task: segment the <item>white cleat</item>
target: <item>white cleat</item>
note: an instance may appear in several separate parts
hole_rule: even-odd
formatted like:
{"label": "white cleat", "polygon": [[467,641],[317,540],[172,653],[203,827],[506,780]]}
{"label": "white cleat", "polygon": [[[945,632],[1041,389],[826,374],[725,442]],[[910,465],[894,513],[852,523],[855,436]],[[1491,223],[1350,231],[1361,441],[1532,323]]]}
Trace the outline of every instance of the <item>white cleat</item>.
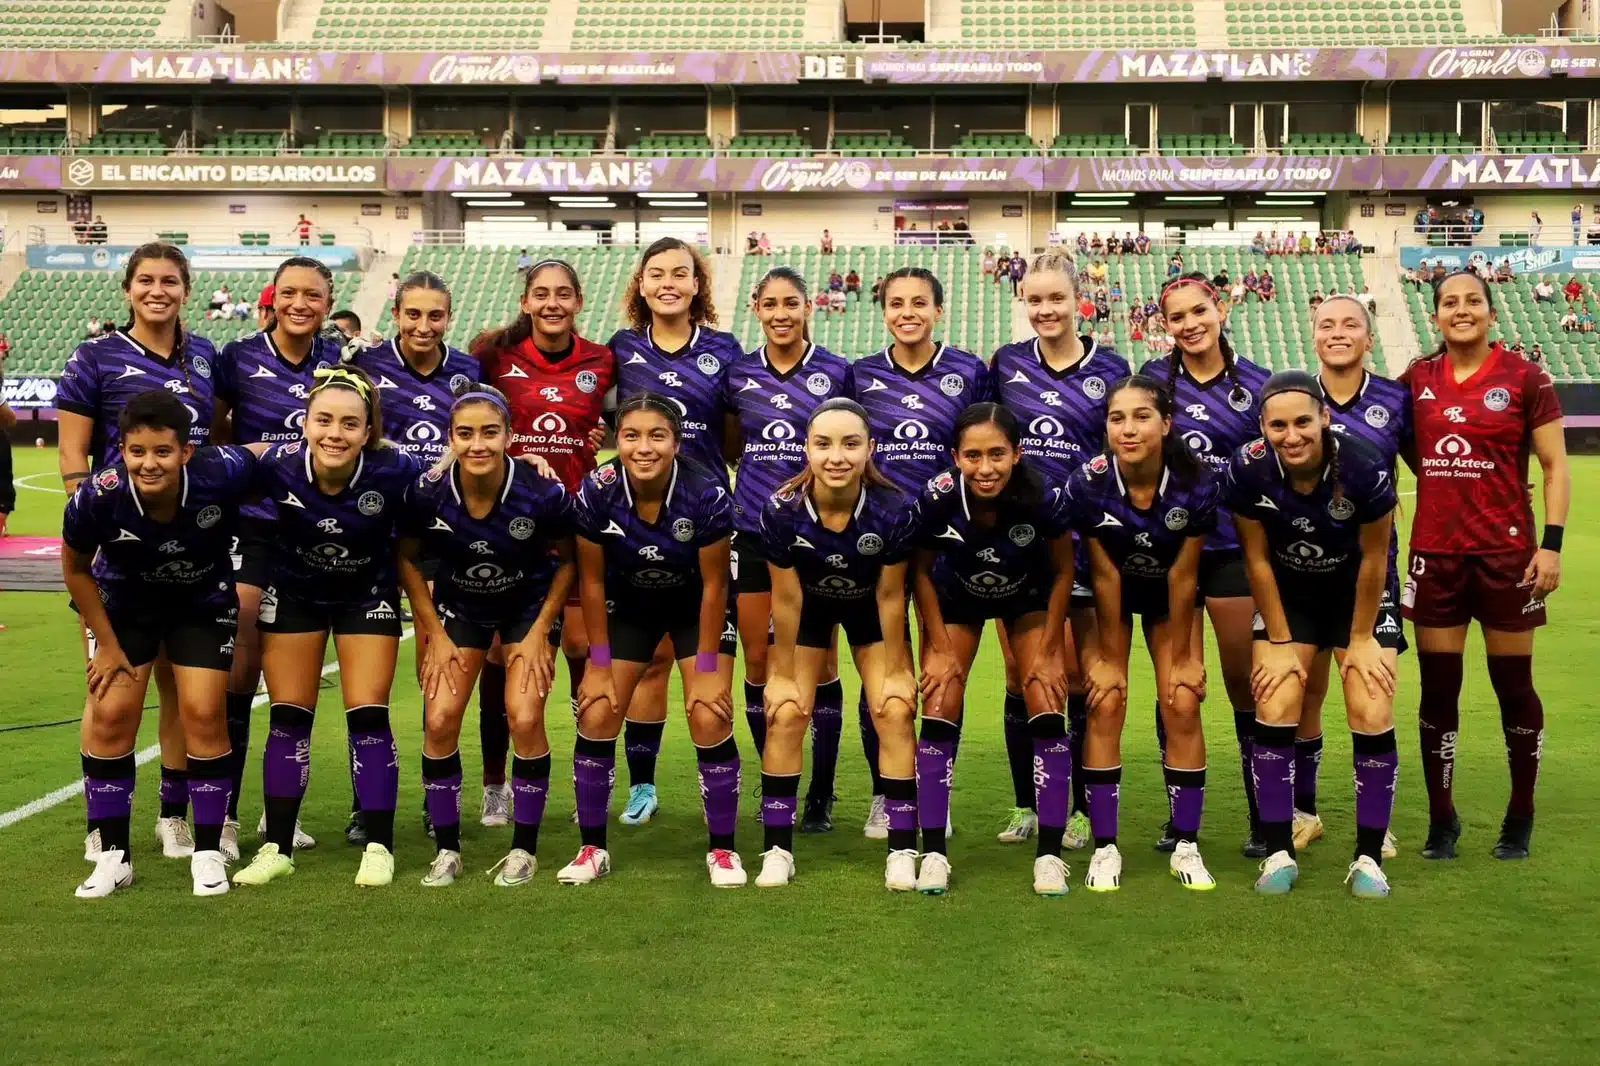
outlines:
{"label": "white cleat", "polygon": [[84,849],[84,860],[91,863],[95,862],[102,849],[100,831],[96,829],[91,831],[86,835]]}
{"label": "white cleat", "polygon": [[134,878],[132,867],[123,850],[113,849],[108,851],[103,850],[96,855],[94,868],[89,875],[74,891],[78,898],[104,898],[133,884]]}
{"label": "white cleat", "polygon": [[1293,842],[1297,851],[1308,848],[1313,842],[1322,838],[1324,834],[1324,825],[1319,815],[1306,813],[1296,809],[1293,814],[1292,831]]}
{"label": "white cleat", "polygon": [[794,880],[796,868],[793,854],[780,847],[774,847],[762,853],[762,867],[754,882],[757,888],[769,888],[786,886]]}
{"label": "white cleat", "polygon": [[944,895],[948,889],[951,873],[951,867],[946,855],[934,852],[922,855],[920,868],[916,881],[916,888],[919,893],[926,895]]}
{"label": "white cleat", "polygon": [[1210,891],[1216,887],[1216,881],[1206,867],[1201,857],[1197,844],[1191,841],[1179,841],[1169,859],[1169,870],[1184,888],[1194,891]]}
{"label": "white cleat", "polygon": [[743,887],[747,882],[748,878],[738,854],[734,851],[723,849],[714,849],[706,855],[706,863],[712,886],[720,888]]}
{"label": "white cleat", "polygon": [[888,822],[885,804],[885,796],[876,795],[872,797],[868,816],[863,828],[864,838],[878,840],[886,840],[888,836]]}
{"label": "white cleat", "polygon": [[909,892],[917,888],[917,865],[918,853],[912,848],[889,851],[886,863],[885,886],[891,892]]}
{"label": "white cleat", "polygon": [[1382,858],[1386,860],[1393,859],[1398,856],[1398,841],[1391,831],[1386,831],[1385,836],[1380,850]]}
{"label": "white cleat", "polygon": [[421,883],[425,887],[446,887],[454,884],[463,869],[462,857],[459,851],[446,849],[438,851]]}
{"label": "white cleat", "polygon": [[1033,891],[1042,897],[1053,898],[1067,896],[1069,889],[1070,868],[1059,856],[1045,855],[1036,858],[1033,870]]}
{"label": "white cleat", "polygon": [[182,817],[163,817],[158,819],[156,827],[156,836],[162,847],[163,857],[170,859],[188,858],[194,854],[194,842],[191,830],[186,819]]}
{"label": "white cleat", "polygon": [[493,883],[498,887],[520,887],[531,882],[537,871],[537,860],[535,856],[523,849],[514,848],[490,871],[494,876]]}
{"label": "white cleat", "polygon": [[[293,850],[298,851],[313,850],[317,845],[317,841],[302,829],[300,821],[297,819],[295,827],[293,842]],[[258,823],[257,833],[259,837],[265,839],[266,829],[266,820],[264,811]]]}
{"label": "white cleat", "polygon": [[509,824],[511,815],[512,792],[509,783],[503,783],[499,785],[484,785],[480,822],[480,826],[492,828],[504,827]]}
{"label": "white cleat", "polygon": [[1255,883],[1256,894],[1267,895],[1282,895],[1290,892],[1298,878],[1298,867],[1294,857],[1287,850],[1280,850],[1273,853],[1260,863],[1260,874]]}
{"label": "white cleat", "polygon": [[612,871],[608,850],[585,844],[580,850],[576,858],[557,873],[557,879],[560,884],[579,885],[588,884],[606,876]]}
{"label": "white cleat", "polygon": [[1002,843],[1012,844],[1025,842],[1036,834],[1038,823],[1036,813],[1030,809],[1013,807],[1006,826],[998,835],[998,840]]}
{"label": "white cleat", "polygon": [[1116,844],[1109,844],[1096,850],[1091,859],[1085,878],[1085,888],[1093,892],[1113,892],[1119,890],[1122,867],[1122,858]]}
{"label": "white cleat", "polygon": [[241,854],[239,840],[240,823],[236,820],[230,819],[224,823],[220,838],[220,849],[225,861],[231,864],[239,861]]}
{"label": "white cleat", "polygon": [[197,896],[215,896],[225,894],[230,890],[226,862],[221,851],[195,851],[190,859],[193,894]]}
{"label": "white cleat", "polygon": [[1361,855],[1350,865],[1346,881],[1351,887],[1352,895],[1358,898],[1379,899],[1388,898],[1392,892],[1385,874],[1381,867],[1367,855]]}

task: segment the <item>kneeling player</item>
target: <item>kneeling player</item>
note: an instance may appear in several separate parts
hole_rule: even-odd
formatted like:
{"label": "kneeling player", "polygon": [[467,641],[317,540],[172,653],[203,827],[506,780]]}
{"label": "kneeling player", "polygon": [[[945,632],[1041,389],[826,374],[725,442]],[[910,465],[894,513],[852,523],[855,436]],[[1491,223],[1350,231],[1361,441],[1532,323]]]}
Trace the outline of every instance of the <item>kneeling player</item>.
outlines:
{"label": "kneeling player", "polygon": [[90,714],[82,760],[90,828],[101,835],[93,872],[75,890],[81,898],[105,897],[133,882],[129,828],[135,777],[134,748],[153,665],[163,651],[173,666],[195,819],[195,842],[191,870],[195,895],[222,895],[229,887],[220,846],[231,790],[231,751],[224,708],[238,612],[228,552],[240,501],[248,493],[255,457],[242,448],[196,448],[188,442],[191,414],[171,392],[157,389],[131,398],[118,417],[121,461],[82,483],[69,500],[63,524],[63,568],[66,586],[91,635],[88,675]]}
{"label": "kneeling player", "polygon": [[[551,758],[543,711],[551,685],[555,645],[560,641],[562,611],[574,579],[570,499],[560,484],[507,457],[510,414],[503,394],[489,387],[468,384],[459,388],[449,416],[449,454],[413,485],[403,522],[400,575],[428,648],[422,664],[425,733],[422,767],[425,798],[439,851],[422,883],[430,888],[452,884],[461,872],[460,805],[462,778],[459,738],[463,715],[488,652],[498,636],[507,668],[503,685],[513,747],[512,779],[514,830],[512,849],[497,867],[496,884],[503,887],[527,884],[536,872],[537,839],[548,792]],[[429,557],[441,560],[432,592],[419,562]]]}

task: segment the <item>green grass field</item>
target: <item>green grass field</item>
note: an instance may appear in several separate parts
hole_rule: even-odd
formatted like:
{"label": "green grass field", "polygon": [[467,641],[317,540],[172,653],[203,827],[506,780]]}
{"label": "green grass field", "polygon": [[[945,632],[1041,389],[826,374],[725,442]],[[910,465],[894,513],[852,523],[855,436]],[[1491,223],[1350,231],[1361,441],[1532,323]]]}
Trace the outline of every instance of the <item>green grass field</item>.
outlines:
{"label": "green grass field", "polygon": [[[1331,700],[1321,808],[1330,834],[1303,857],[1300,887],[1280,900],[1253,896],[1254,865],[1237,853],[1245,819],[1229,710],[1215,695],[1207,709],[1212,772],[1203,848],[1220,885],[1214,894],[1184,893],[1151,848],[1165,809],[1149,715],[1131,715],[1123,806],[1124,890],[1104,897],[1080,889],[1087,854],[1072,856],[1074,891],[1062,901],[1031,894],[1031,849],[994,840],[1010,801],[1000,728],[999,655],[982,656],[973,683],[954,803],[954,890],[942,899],[890,895],[882,888],[883,846],[860,837],[867,781],[848,712],[835,833],[798,839],[799,880],[787,891],[713,892],[703,871],[704,838],[690,742],[678,717],[668,730],[660,776],[664,812],[647,827],[612,829],[613,877],[583,890],[557,886],[553,874],[577,849],[567,759],[573,738],[563,679],[549,715],[557,768],[535,886],[498,891],[483,874],[509,847],[509,831],[477,827],[478,792],[468,788],[463,837],[470,875],[448,891],[418,885],[433,849],[420,830],[419,698],[407,675],[397,679],[393,700],[403,768],[396,885],[384,892],[353,887],[357,856],[341,839],[350,792],[336,692],[325,693],[305,822],[322,846],[301,856],[297,875],[262,891],[194,899],[185,862],[165,862],[153,846],[157,769],[142,769],[135,812],[138,885],[106,902],[77,901],[70,890],[83,875],[81,797],[0,831],[0,1012],[7,1020],[0,1061],[37,1064],[195,1059],[225,1062],[796,1062],[1353,1063],[1592,1063],[1599,1062],[1600,850],[1587,838],[1600,757],[1593,642],[1600,631],[1600,460],[1578,459],[1565,582],[1538,651],[1537,677],[1549,719],[1534,858],[1518,865],[1489,858],[1508,788],[1497,709],[1474,642],[1465,691],[1457,793],[1466,828],[1457,863],[1431,866],[1416,857],[1427,820],[1417,752],[1414,661],[1405,658],[1399,707],[1402,771],[1395,823],[1402,855],[1387,865],[1396,891],[1386,903],[1355,902],[1342,885],[1353,829],[1348,735]],[[18,728],[79,717],[83,666],[65,594],[0,594],[0,813],[71,783],[78,775],[76,726]],[[11,529],[18,534],[57,532],[62,496],[24,489]],[[54,489],[54,452],[18,450],[18,477]],[[253,847],[263,712],[259,712],[245,799],[246,847]],[[747,815],[740,818],[742,855],[756,869],[760,830]],[[1134,675],[1135,705],[1149,705],[1149,672]],[[472,781],[477,734],[469,727],[463,755]],[[741,721],[747,787],[756,777]],[[155,743],[153,713],[140,745]]]}

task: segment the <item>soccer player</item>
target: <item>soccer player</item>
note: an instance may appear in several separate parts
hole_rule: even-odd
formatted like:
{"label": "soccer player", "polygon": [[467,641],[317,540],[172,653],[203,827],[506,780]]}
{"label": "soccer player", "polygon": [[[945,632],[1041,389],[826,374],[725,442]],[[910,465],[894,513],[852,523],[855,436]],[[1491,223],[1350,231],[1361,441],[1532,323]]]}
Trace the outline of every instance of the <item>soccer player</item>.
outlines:
{"label": "soccer player", "polygon": [[116,431],[121,459],[80,483],[67,504],[63,527],[63,573],[73,604],[90,632],[89,693],[91,704],[82,762],[91,831],[99,834],[101,846],[92,872],[75,890],[80,898],[101,898],[133,883],[130,819],[135,781],[134,751],[145,695],[158,655],[172,665],[186,750],[187,785],[194,804],[195,829],[190,862],[194,895],[220,895],[229,889],[220,840],[228,805],[230,765],[224,698],[232,653],[236,605],[228,548],[238,504],[248,490],[255,457],[240,448],[196,448],[190,441],[192,414],[175,394],[158,388],[131,397],[120,409]]}
{"label": "soccer player", "polygon": [[1252,681],[1259,711],[1254,731],[1253,768],[1263,840],[1269,850],[1254,888],[1259,894],[1286,894],[1298,878],[1293,826],[1296,761],[1294,740],[1309,673],[1325,674],[1330,651],[1340,668],[1353,743],[1357,846],[1347,879],[1358,898],[1387,898],[1390,886],[1381,867],[1383,842],[1392,811],[1398,764],[1392,701],[1401,639],[1398,625],[1384,626],[1382,602],[1395,576],[1389,554],[1396,489],[1390,458],[1358,436],[1334,433],[1318,379],[1302,370],[1274,373],[1260,391],[1262,437],[1244,445],[1230,460],[1224,502],[1235,517],[1257,613]]}
{"label": "soccer player", "polygon": [[[524,285],[518,317],[506,326],[485,331],[472,341],[471,352],[479,362],[484,379],[505,394],[510,412],[509,456],[539,455],[548,461],[569,495],[576,494],[585,475],[595,467],[597,450],[604,437],[603,411],[614,401],[616,362],[609,348],[578,336],[575,322],[584,305],[582,285],[574,268],[562,259],[546,259],[533,263],[523,276]],[[507,690],[504,665],[493,651],[481,670],[479,686],[479,732],[484,762],[484,824],[490,825],[491,792],[501,792],[492,782],[505,780],[505,765],[510,739],[504,695]],[[559,632],[568,668],[573,711],[587,656],[587,639],[574,587]]]}
{"label": "soccer player", "polygon": [[[281,262],[267,291],[272,301],[262,332],[225,345],[217,359],[212,439],[242,444],[291,442],[302,440],[307,398],[315,384],[315,371],[339,363],[340,345],[321,335],[333,298],[333,274],[319,260],[297,256]],[[238,810],[242,777],[247,760],[252,705],[261,675],[261,643],[257,623],[263,590],[271,584],[267,566],[277,534],[277,504],[270,496],[243,506],[233,555],[240,610],[236,648],[228,697],[229,736],[235,758],[231,806],[223,840],[223,853],[232,861],[239,859]],[[315,847],[316,841],[297,827],[294,846],[301,851]],[[266,834],[264,812],[257,831]]]}
{"label": "soccer player", "polygon": [[[537,870],[537,841],[549,788],[551,754],[544,726],[544,705],[551,686],[554,648],[559,643],[563,609],[576,576],[571,531],[572,501],[560,484],[507,457],[511,417],[503,393],[471,382],[460,384],[450,410],[448,454],[414,483],[403,516],[399,576],[413,606],[417,629],[427,635],[421,679],[424,701],[423,785],[438,850],[423,886],[452,885],[461,872],[460,801],[462,778],[459,738],[464,711],[488,652],[498,637],[508,668],[502,696],[516,743],[511,779],[517,795],[512,849],[496,867],[496,884],[505,888],[529,883]],[[430,555],[439,562],[432,588],[419,563]]]}
{"label": "soccer player", "polygon": [[1076,531],[1089,539],[1091,581],[1096,601],[1098,640],[1086,668],[1089,711],[1082,770],[1095,849],[1084,883],[1090,891],[1107,892],[1119,889],[1123,861],[1117,845],[1121,772],[1121,737],[1126,718],[1131,617],[1139,614],[1153,668],[1167,741],[1162,764],[1175,842],[1169,861],[1170,872],[1186,888],[1203,892],[1216,886],[1197,848],[1205,796],[1206,756],[1199,710],[1207,689],[1204,660],[1193,628],[1203,545],[1216,526],[1220,482],[1176,429],[1171,395],[1159,380],[1139,373],[1112,386],[1108,394],[1107,449],[1076,470],[1068,483]]}
{"label": "soccer player", "polygon": [[[1361,439],[1380,451],[1392,476],[1397,472],[1398,456],[1411,442],[1411,401],[1407,391],[1401,384],[1372,372],[1366,364],[1375,333],[1369,311],[1357,297],[1336,294],[1324,301],[1314,317],[1313,343],[1319,366],[1318,378],[1333,432]],[[1317,808],[1318,781],[1323,744],[1322,705],[1327,692],[1329,656],[1323,655],[1313,662],[1307,681],[1295,744],[1295,794],[1294,843],[1298,852],[1322,837],[1325,828]],[[1399,612],[1398,530],[1391,526],[1389,555],[1391,576],[1381,600],[1377,632],[1380,639],[1398,639],[1398,654],[1406,649]],[[1385,833],[1381,859],[1396,858],[1397,845],[1392,831]]]}
{"label": "soccer player", "polygon": [[647,392],[624,401],[618,409],[617,458],[589,474],[577,496],[575,510],[580,597],[589,638],[589,661],[580,690],[574,776],[582,847],[574,860],[557,873],[564,884],[586,884],[611,872],[606,823],[615,775],[616,741],[638,692],[638,683],[665,638],[680,669],[691,738],[695,744],[709,841],[706,864],[713,887],[738,887],[747,881],[735,844],[741,767],[732,725],[731,662],[719,654],[727,609],[732,500],[720,475],[681,455],[681,420],[677,405],[662,396]]}
{"label": "soccer player", "polygon": [[951,767],[964,691],[988,618],[1003,621],[1002,638],[1010,647],[1029,712],[1026,723],[1031,744],[1030,781],[1041,792],[1033,887],[1041,896],[1066,895],[1069,871],[1060,856],[1071,800],[1071,758],[1065,716],[1067,611],[1074,579],[1071,515],[1064,484],[1045,481],[1020,454],[1022,430],[1015,413],[997,404],[983,401],[968,408],[957,421],[956,466],[937,475],[926,485],[919,504],[921,527],[914,567],[914,593],[928,641],[921,660],[922,723],[916,761],[918,805],[923,845],[917,888],[927,894],[943,894],[951,874],[945,839]]}
{"label": "soccer player", "polygon": [[[991,398],[988,367],[976,356],[934,340],[934,333],[943,316],[944,292],[940,279],[924,268],[906,267],[891,271],[883,281],[882,296],[885,323],[892,340],[887,347],[852,364],[853,397],[866,410],[877,470],[909,499],[916,499],[930,479],[948,466],[955,444],[955,423],[960,413],[973,403]],[[858,704],[858,720],[874,793],[863,835],[871,839],[885,839],[889,833],[883,788],[878,771],[878,736],[864,691]]]}
{"label": "soccer player", "polygon": [[[726,379],[726,401],[742,450],[733,497],[733,574],[737,590],[737,621],[744,649],[744,712],[759,755],[764,747],[767,720],[764,699],[771,631],[771,581],[760,538],[760,513],[771,493],[805,469],[804,430],[814,410],[829,398],[849,394],[849,362],[809,340],[811,309],[805,279],[792,268],[780,266],[768,271],[755,288],[754,306],[766,343],[735,361]],[[812,721],[812,776],[801,818],[801,832],[831,832],[835,773],[842,730],[843,690],[837,674],[837,650],[830,650],[825,681],[819,686]]]}
{"label": "soccer player", "polygon": [[[198,447],[208,443],[208,413],[211,402],[216,351],[207,339],[184,332],[179,316],[191,288],[188,260],[177,247],[156,241],[139,246],[130,254],[121,283],[131,312],[125,327],[80,345],[63,370],[58,389],[59,464],[65,490],[70,496],[94,470],[120,461],[119,414],[133,396],[152,389],[166,389],[191,412],[184,442]],[[156,661],[155,676],[160,702],[161,790],[157,834],[166,858],[190,857],[195,843],[186,819],[189,804],[184,739],[173,672],[165,660]],[[94,727],[88,701],[80,738],[85,751]],[[92,829],[86,838],[85,859],[91,861],[101,847]]]}
{"label": "soccer player", "polygon": [[917,530],[916,500],[901,493],[877,470],[866,409],[842,396],[819,405],[806,428],[806,469],[770,497],[762,512],[762,543],[771,574],[774,632],[765,697],[768,710],[767,741],[762,760],[764,851],[757,887],[779,887],[794,880],[793,834],[804,737],[838,626],[843,629],[866,695],[872,727],[881,735],[875,772],[885,788],[888,849],[884,884],[891,891],[912,891],[917,885],[916,689],[907,642],[906,587],[908,560]]}
{"label": "soccer player", "polygon": [[[1418,475],[1415,520],[1411,529],[1410,562],[1403,604],[1417,640],[1421,687],[1420,722],[1424,774],[1429,795],[1430,831],[1422,855],[1430,859],[1454,859],[1460,830],[1452,793],[1466,630],[1474,619],[1483,629],[1489,677],[1498,699],[1510,768],[1511,794],[1494,857],[1510,860],[1528,857],[1533,825],[1535,789],[1543,741],[1544,709],[1532,681],[1533,632],[1546,622],[1545,600],[1560,584],[1562,536],[1571,496],[1559,401],[1547,372],[1487,338],[1495,316],[1489,285],[1468,271],[1447,276],[1434,290],[1435,323],[1443,337],[1439,349],[1408,367],[1399,380],[1409,389],[1414,408],[1415,452],[1404,456]],[[1536,544],[1533,508],[1525,487],[1530,450],[1542,469],[1545,526]]]}
{"label": "soccer player", "polygon": [[[1175,433],[1215,473],[1221,473],[1234,450],[1259,435],[1257,393],[1268,372],[1236,354],[1222,330],[1225,321],[1219,295],[1201,273],[1179,277],[1163,289],[1159,301],[1165,327],[1175,342],[1171,354],[1146,363],[1139,373],[1155,378],[1172,397]],[[1252,784],[1251,749],[1256,711],[1250,685],[1253,607],[1231,515],[1222,510],[1201,558],[1200,593],[1216,639],[1226,692],[1232,707],[1250,822],[1250,836],[1243,849],[1247,857],[1266,858],[1258,831],[1259,821]],[[1170,851],[1178,838],[1169,830],[1156,847]],[[1201,655],[1203,629],[1196,638],[1196,655]]]}
{"label": "soccer player", "polygon": [[[737,336],[711,328],[717,323],[710,273],[700,252],[677,238],[663,237],[647,247],[623,297],[630,326],[615,332],[608,345],[616,360],[620,400],[650,391],[670,399],[681,413],[682,453],[725,487],[729,484],[724,456],[726,414],[725,381],[730,366],[744,353]],[[660,807],[654,778],[666,717],[666,687],[671,661],[664,643],[633,696],[623,738],[630,779],[630,797],[620,820],[632,826],[646,823]],[[722,646],[730,676],[737,643],[735,628],[730,616]]]}
{"label": "soccer player", "polygon": [[[1103,449],[1108,387],[1129,375],[1129,365],[1117,352],[1075,332],[1076,285],[1073,261],[1062,251],[1052,250],[1035,257],[1022,283],[1023,304],[1036,338],[1001,346],[990,360],[990,375],[996,399],[1016,416],[1021,427],[1021,452],[1031,469],[1053,483],[1064,485],[1079,465]],[[1087,710],[1078,660],[1094,639],[1094,610],[1086,542],[1079,537],[1074,562],[1075,581],[1070,608],[1071,642],[1066,649],[1070,687],[1067,702],[1068,739],[1073,749],[1072,810],[1064,838],[1065,847],[1076,851],[1088,843],[1089,829],[1080,771]],[[1007,684],[1004,708],[1004,734],[1016,805],[999,840],[1012,844],[1030,838],[1038,825],[1033,804],[1035,747],[1017,667],[1009,655],[1009,642],[1001,641],[1006,653]]]}
{"label": "soccer player", "polygon": [[263,667],[271,705],[271,727],[265,749],[266,841],[247,867],[234,875],[234,885],[260,886],[294,871],[295,826],[309,779],[311,732],[325,650],[331,632],[340,668],[352,770],[368,840],[355,881],[359,887],[389,885],[393,875],[393,826],[399,771],[388,707],[400,635],[394,547],[396,523],[406,493],[420,471],[416,461],[383,439],[381,406],[374,382],[357,367],[319,369],[307,403],[303,440],[273,446],[256,466],[256,487],[276,504],[277,515],[260,612]]}

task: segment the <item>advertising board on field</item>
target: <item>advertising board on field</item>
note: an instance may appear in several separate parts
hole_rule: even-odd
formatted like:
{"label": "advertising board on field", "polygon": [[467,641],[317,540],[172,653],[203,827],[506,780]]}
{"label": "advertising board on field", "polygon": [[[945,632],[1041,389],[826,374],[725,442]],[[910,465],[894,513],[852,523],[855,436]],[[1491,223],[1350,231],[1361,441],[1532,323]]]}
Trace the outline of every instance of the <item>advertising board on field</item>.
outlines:
{"label": "advertising board on field", "polygon": [[3,384],[3,396],[0,401],[14,410],[49,409],[54,407],[57,390],[57,381],[53,378],[41,376],[6,377]]}
{"label": "advertising board on field", "polygon": [[[299,255],[313,257],[334,272],[360,269],[360,250],[346,246],[310,246],[286,245],[263,247],[238,246],[185,246],[184,250],[192,270],[268,270],[276,268],[284,259]],[[27,268],[36,270],[121,272],[134,249],[130,246],[88,245],[41,245],[29,245],[26,251]]]}
{"label": "advertising board on field", "polygon": [[61,170],[61,187],[70,190],[162,190],[185,191],[313,189],[318,190],[382,190],[385,186],[385,160],[378,158],[351,158],[329,159],[302,157],[191,157],[143,156],[78,156]]}
{"label": "advertising board on field", "polygon": [[1447,271],[1461,269],[1481,261],[1495,267],[1505,261],[1516,274],[1563,273],[1600,270],[1600,247],[1576,247],[1478,246],[1463,248],[1420,246],[1404,246],[1399,249],[1401,268],[1409,270],[1424,265],[1431,267],[1436,263],[1443,265]]}

